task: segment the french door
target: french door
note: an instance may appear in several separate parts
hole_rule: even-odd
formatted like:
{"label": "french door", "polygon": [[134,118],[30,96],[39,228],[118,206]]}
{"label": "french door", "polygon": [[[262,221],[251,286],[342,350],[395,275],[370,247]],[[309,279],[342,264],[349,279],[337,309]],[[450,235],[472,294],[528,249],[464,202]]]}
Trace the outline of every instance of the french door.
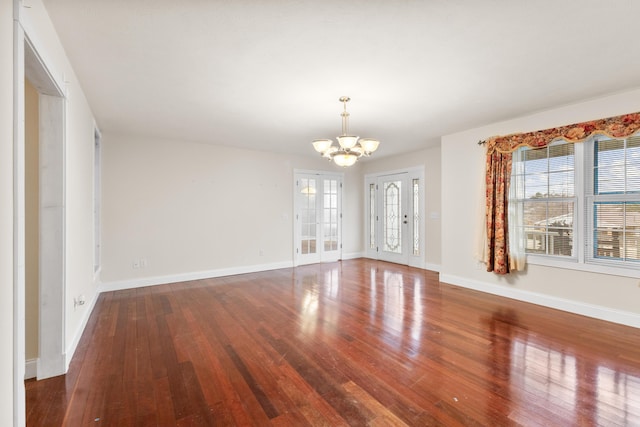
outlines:
{"label": "french door", "polygon": [[423,262],[422,258],[424,233],[421,223],[422,214],[424,210],[422,181],[423,171],[419,170],[365,177],[366,190],[367,230],[367,257],[407,265],[422,266]]}
{"label": "french door", "polygon": [[295,230],[294,234],[295,244],[294,265],[336,261],[341,258],[341,219],[342,177],[338,175],[296,172],[294,190],[295,210],[294,217]]}

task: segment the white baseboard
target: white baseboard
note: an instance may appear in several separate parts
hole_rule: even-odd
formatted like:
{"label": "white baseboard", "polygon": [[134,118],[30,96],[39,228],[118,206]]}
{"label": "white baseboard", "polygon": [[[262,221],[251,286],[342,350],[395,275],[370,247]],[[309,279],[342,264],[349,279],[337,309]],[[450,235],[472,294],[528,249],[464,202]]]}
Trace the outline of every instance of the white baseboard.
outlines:
{"label": "white baseboard", "polygon": [[438,272],[439,274],[441,266],[439,264],[425,263],[423,267],[423,269],[429,270],[431,271]]}
{"label": "white baseboard", "polygon": [[354,252],[352,253],[343,253],[342,256],[342,260],[356,259],[359,258],[365,257],[365,255],[361,252]]}
{"label": "white baseboard", "polygon": [[188,281],[235,275],[280,269],[293,267],[293,263],[289,261],[274,263],[221,269],[162,276],[148,277],[136,279],[130,279],[118,281],[101,283],[98,288],[98,293],[127,289]]}
{"label": "white baseboard", "polygon": [[510,288],[484,282],[469,279],[452,275],[441,274],[440,281],[446,283],[500,296],[543,306],[611,322],[633,327],[640,328],[640,315],[633,313],[591,304],[579,302],[542,294]]}
{"label": "white baseboard", "polygon": [[38,377],[37,376],[37,359],[28,359],[30,360],[26,360],[25,367],[25,376],[24,378],[25,380]]}

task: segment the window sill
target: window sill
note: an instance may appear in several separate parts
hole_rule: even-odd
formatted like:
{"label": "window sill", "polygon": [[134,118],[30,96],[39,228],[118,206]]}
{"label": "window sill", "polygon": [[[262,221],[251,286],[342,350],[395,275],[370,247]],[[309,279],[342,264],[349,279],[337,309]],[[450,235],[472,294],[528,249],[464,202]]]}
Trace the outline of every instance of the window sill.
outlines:
{"label": "window sill", "polygon": [[626,268],[601,264],[589,263],[581,263],[574,259],[559,259],[552,257],[537,255],[527,255],[527,263],[533,265],[538,265],[559,268],[582,271],[633,278],[640,278],[640,269]]}

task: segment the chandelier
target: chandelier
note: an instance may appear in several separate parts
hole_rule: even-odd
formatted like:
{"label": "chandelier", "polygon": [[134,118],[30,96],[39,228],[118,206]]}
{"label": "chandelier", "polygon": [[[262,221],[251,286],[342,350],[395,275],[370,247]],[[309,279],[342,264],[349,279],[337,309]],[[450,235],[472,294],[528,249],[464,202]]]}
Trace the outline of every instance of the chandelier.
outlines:
{"label": "chandelier", "polygon": [[327,159],[332,160],[339,166],[345,167],[353,165],[362,156],[370,156],[378,147],[380,141],[368,138],[360,138],[357,136],[349,135],[348,128],[348,122],[349,114],[346,108],[346,103],[350,101],[350,97],[344,96],[338,99],[343,103],[344,109],[341,114],[342,120],[342,134],[337,137],[339,146],[334,146],[332,139],[319,139],[312,141],[314,149]]}

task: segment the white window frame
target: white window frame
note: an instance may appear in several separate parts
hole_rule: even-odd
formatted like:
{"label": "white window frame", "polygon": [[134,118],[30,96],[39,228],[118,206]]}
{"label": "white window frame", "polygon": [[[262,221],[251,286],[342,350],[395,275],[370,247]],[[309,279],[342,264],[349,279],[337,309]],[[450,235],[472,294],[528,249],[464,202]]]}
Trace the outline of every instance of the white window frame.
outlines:
{"label": "white window frame", "polygon": [[591,153],[594,141],[606,139],[608,137],[596,136],[586,141],[574,143],[575,183],[574,181],[575,194],[577,202],[574,208],[574,236],[573,245],[575,249],[572,257],[536,254],[526,254],[528,264],[584,271],[627,277],[640,278],[640,262],[638,267],[627,265],[623,266],[618,264],[614,261],[590,257],[586,254],[591,253],[593,220],[589,216],[588,202],[592,199],[592,195],[586,194],[590,189],[586,180],[588,168],[593,167],[593,158]]}

